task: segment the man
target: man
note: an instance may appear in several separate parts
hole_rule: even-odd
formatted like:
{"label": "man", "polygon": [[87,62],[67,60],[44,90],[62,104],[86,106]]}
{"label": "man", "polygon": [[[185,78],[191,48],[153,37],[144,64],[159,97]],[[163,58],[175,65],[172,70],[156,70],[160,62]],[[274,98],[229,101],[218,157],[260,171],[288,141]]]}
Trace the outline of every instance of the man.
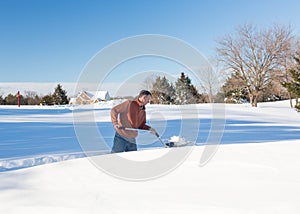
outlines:
{"label": "man", "polygon": [[126,130],[126,128],[130,128],[150,130],[152,134],[156,133],[155,129],[151,128],[150,126],[146,125],[146,118],[145,105],[149,103],[152,96],[150,92],[146,90],[142,90],[136,99],[132,101],[128,100],[116,106],[111,109],[111,120],[114,127],[116,131],[114,139],[114,142],[111,153],[122,152],[135,151],[137,150],[136,139],[135,139],[139,133],[135,130]]}

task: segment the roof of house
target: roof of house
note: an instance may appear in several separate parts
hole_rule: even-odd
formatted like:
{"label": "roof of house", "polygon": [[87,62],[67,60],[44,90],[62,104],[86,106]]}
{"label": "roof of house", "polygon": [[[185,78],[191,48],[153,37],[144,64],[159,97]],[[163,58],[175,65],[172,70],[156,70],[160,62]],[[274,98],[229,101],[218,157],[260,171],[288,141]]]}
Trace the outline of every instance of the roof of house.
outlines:
{"label": "roof of house", "polygon": [[109,98],[109,94],[108,91],[85,91],[85,92],[90,98],[91,99],[96,100],[94,99],[98,99],[105,100]]}

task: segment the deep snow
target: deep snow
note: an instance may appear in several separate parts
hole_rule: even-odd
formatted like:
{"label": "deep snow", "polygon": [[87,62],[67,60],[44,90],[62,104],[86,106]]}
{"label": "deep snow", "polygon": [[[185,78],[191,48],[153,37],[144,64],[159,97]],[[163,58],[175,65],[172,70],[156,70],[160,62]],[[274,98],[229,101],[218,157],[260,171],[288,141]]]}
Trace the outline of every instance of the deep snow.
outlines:
{"label": "deep snow", "polygon": [[[36,106],[23,106],[19,109],[15,106],[0,106],[0,128],[1,132],[0,141],[0,171],[13,170],[53,162],[77,158],[86,156],[75,133],[82,121],[75,121],[76,117],[87,121],[86,127],[94,127],[100,134],[89,135],[92,146],[89,150],[89,154],[102,154],[109,153],[113,141],[114,131],[110,121],[109,114],[110,108],[121,101],[112,101],[95,106],[88,106],[79,110],[71,106],[58,106],[54,107]],[[223,130],[221,144],[256,143],[300,139],[299,114],[289,107],[287,101],[273,103],[261,103],[258,108],[252,108],[247,105],[226,105],[225,114],[214,114],[212,106],[208,104],[184,106],[169,106],[147,105],[148,121],[161,135],[162,141],[186,141],[192,144],[205,145],[209,139],[210,133]],[[138,138],[138,149],[143,150],[163,147],[157,138],[147,132],[141,132]],[[219,117],[223,117],[220,123],[223,127],[212,130],[213,122],[218,121]],[[72,117],[75,110],[79,116]],[[218,143],[214,139],[212,143]]]}
{"label": "deep snow", "polygon": [[[43,107],[0,107],[0,126],[1,132],[0,153],[0,213],[152,213],[282,213],[297,214],[300,210],[298,200],[300,192],[300,155],[300,115],[288,106],[288,101],[272,103],[261,103],[258,108],[252,108],[247,105],[226,105],[224,118],[221,114],[216,116],[209,104],[182,107],[153,105],[147,107],[149,117],[148,122],[156,128],[164,140],[175,138],[196,142],[196,146],[177,148],[164,148],[155,136],[141,132],[138,139],[140,151],[120,154],[93,155],[110,152],[93,150],[99,147],[91,147],[90,152],[94,152],[90,158],[85,158],[76,136],[73,123],[73,109],[68,107],[47,108]],[[162,158],[172,153],[176,157],[189,148],[190,152],[177,166],[159,176],[151,178],[146,181],[132,182],[109,175],[123,163],[114,162],[106,171],[99,168],[96,161],[126,160],[138,164],[156,163],[145,169],[144,173],[169,164]],[[108,148],[111,144],[114,131],[109,121],[109,112],[111,104],[79,110],[80,118],[85,118],[74,124],[88,124],[91,111],[95,117],[94,123]],[[220,146],[206,144],[210,134],[214,135],[223,128],[212,129],[216,120],[220,126],[225,118],[226,120]],[[205,150],[210,148],[217,149],[211,159],[204,165],[199,164]],[[126,170],[134,170],[134,165]]]}

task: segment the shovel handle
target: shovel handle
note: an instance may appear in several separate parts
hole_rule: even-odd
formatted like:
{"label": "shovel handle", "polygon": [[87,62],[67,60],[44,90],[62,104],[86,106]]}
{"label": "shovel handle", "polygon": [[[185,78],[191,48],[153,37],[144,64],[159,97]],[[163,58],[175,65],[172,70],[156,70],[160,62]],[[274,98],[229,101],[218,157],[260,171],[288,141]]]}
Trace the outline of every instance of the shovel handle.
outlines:
{"label": "shovel handle", "polygon": [[[145,131],[152,132],[149,130],[142,129],[132,128],[123,128],[124,130],[139,131]],[[155,135],[159,140],[165,147],[170,147],[165,144],[167,143],[164,143],[160,137],[160,135],[156,132],[155,131]]]}
{"label": "shovel handle", "polygon": [[145,131],[150,132],[152,131],[144,129],[130,128],[124,128],[122,127],[121,129],[132,131]]}
{"label": "shovel handle", "polygon": [[[144,129],[130,128],[123,128],[124,130],[137,131],[145,131],[150,132],[152,131]],[[155,131],[155,136],[159,138],[161,136],[156,132]]]}

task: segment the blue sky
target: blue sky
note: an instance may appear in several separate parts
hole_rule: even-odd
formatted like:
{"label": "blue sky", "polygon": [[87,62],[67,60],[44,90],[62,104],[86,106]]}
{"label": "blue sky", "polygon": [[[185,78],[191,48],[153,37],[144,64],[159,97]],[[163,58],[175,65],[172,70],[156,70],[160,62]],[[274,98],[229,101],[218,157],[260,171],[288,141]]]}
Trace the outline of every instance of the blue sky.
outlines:
{"label": "blue sky", "polygon": [[178,38],[188,43],[200,51],[208,58],[214,54],[215,41],[228,33],[233,33],[236,27],[247,22],[259,26],[268,26],[274,23],[291,24],[296,34],[300,35],[300,2],[296,0],[279,1],[237,0],[194,0],[153,0],[149,1],[133,0],[90,1],[82,0],[0,0],[0,82],[76,82],[85,65],[98,51],[114,42],[127,37],[143,34],[161,34]]}

